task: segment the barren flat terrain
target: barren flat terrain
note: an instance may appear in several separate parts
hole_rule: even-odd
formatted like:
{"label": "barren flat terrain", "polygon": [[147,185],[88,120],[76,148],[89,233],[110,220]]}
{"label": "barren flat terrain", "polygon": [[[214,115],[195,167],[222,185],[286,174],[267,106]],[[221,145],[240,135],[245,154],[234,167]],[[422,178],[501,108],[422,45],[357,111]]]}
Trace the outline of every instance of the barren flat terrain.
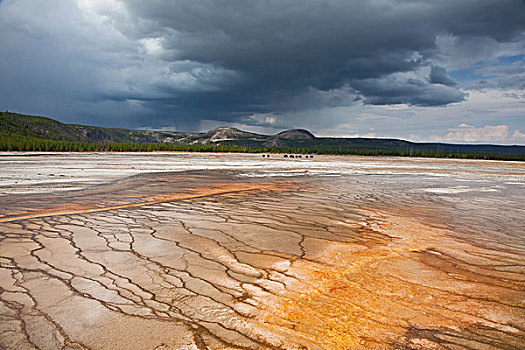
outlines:
{"label": "barren flat terrain", "polygon": [[288,159],[276,154],[267,159],[259,155],[158,153],[90,154],[38,154],[0,153],[0,348],[11,349],[525,349],[525,163],[492,161],[316,156],[312,159]]}

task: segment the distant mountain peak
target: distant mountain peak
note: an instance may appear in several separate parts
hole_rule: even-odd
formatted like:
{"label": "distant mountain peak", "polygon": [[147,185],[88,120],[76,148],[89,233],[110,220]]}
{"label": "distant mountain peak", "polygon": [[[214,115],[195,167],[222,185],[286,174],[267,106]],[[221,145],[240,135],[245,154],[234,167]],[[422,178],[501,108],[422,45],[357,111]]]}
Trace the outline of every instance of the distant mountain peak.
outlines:
{"label": "distant mountain peak", "polygon": [[289,130],[281,132],[272,137],[276,138],[294,140],[312,140],[316,138],[312,133],[307,130],[303,129],[291,129],[293,130]]}
{"label": "distant mountain peak", "polygon": [[265,136],[249,132],[243,131],[234,127],[227,126],[223,126],[210,131],[204,134],[203,137],[209,139],[209,142],[215,142],[232,140],[236,140],[244,138],[259,139]]}
{"label": "distant mountain peak", "polygon": [[[0,112],[0,150],[38,150],[50,141],[68,142],[54,144],[55,150],[66,150],[71,146],[81,150],[83,146],[75,146],[68,143],[91,143],[148,144],[137,148],[139,149],[155,149],[155,144],[176,145],[217,145],[247,147],[283,148],[300,150],[331,152],[338,154],[354,153],[370,155],[436,156],[515,160],[525,161],[525,146],[477,145],[468,144],[416,143],[395,139],[316,137],[305,129],[296,129],[284,131],[272,136],[243,131],[231,126],[225,126],[203,133],[107,128],[74,124],[65,124],[49,118],[25,115],[9,112]],[[129,149],[138,149],[126,145],[121,146]]]}

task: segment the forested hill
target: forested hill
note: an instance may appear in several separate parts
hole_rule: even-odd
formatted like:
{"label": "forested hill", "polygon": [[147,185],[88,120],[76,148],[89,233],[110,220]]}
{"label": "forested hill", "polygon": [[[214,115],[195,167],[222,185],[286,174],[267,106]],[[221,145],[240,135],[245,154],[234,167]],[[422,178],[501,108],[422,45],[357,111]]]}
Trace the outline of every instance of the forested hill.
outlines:
{"label": "forested hill", "polygon": [[230,127],[223,127],[204,133],[196,133],[108,128],[71,124],[65,124],[50,118],[24,115],[7,112],[0,112],[0,150],[5,151],[17,150],[24,151],[143,151],[167,150],[246,152],[282,152],[338,154],[390,155],[471,158],[525,160],[525,146],[477,145],[434,143],[417,143],[396,139],[360,138],[326,138],[316,137],[307,130],[299,129],[284,131],[275,135],[263,135],[244,131]]}
{"label": "forested hill", "polygon": [[50,118],[25,115],[7,112],[2,112],[0,115],[0,129],[3,134],[8,134],[11,136],[18,136],[62,141],[79,142],[110,142],[133,143],[166,143],[173,142],[187,135],[194,135],[187,133],[161,132],[155,131],[108,128],[71,124],[65,124]]}

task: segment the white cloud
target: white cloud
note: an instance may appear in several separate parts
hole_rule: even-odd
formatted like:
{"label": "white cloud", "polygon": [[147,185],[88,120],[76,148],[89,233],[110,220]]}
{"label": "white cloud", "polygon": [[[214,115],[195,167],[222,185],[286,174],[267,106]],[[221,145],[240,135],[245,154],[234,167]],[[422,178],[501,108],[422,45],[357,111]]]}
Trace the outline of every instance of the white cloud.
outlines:
{"label": "white cloud", "polygon": [[433,135],[423,139],[418,135],[411,135],[410,138],[415,141],[428,141],[437,142],[460,143],[485,143],[508,144],[523,144],[525,141],[525,133],[523,133],[519,130],[512,130],[509,126],[504,124],[498,125],[486,125],[478,127],[466,124],[467,123],[462,123],[454,128],[450,128],[445,136]]}
{"label": "white cloud", "polygon": [[[459,37],[449,34],[436,36],[436,46],[438,51],[437,55],[432,59],[437,63],[442,65],[448,69],[446,70],[466,69],[479,62],[486,62],[495,60],[501,56],[512,56],[525,54],[525,48],[521,39],[508,42],[499,42],[492,38],[481,36]],[[525,34],[522,33],[522,39]]]}
{"label": "white cloud", "polygon": [[436,36],[436,45],[439,51],[439,55],[434,59],[439,63],[443,65],[449,70],[467,68],[480,61],[485,61],[495,59],[500,52],[499,49],[499,44],[495,39],[486,37],[470,38],[467,40],[449,34]]}
{"label": "white cloud", "polygon": [[252,125],[275,127],[277,123],[278,120],[278,116],[277,116],[272,113],[257,113],[244,118],[245,122]]}
{"label": "white cloud", "polygon": [[443,139],[443,141],[454,142],[506,142],[509,136],[509,129],[508,125],[488,125],[481,127],[477,127],[462,123],[456,128],[450,129],[450,131]]}
{"label": "white cloud", "polygon": [[518,130],[515,130],[513,134],[512,139],[517,142],[525,142],[525,134]]}
{"label": "white cloud", "polygon": [[165,51],[162,46],[163,39],[162,37],[158,37],[156,38],[148,38],[140,39],[139,42],[141,46],[139,49],[140,51],[150,55],[158,55],[156,56],[163,54]]}

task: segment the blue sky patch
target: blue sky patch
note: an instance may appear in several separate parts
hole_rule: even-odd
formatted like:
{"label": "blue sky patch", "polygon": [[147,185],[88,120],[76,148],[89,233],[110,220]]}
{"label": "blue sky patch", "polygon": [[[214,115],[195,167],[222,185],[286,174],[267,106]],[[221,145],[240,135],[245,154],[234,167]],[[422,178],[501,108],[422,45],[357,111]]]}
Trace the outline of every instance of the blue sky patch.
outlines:
{"label": "blue sky patch", "polygon": [[515,55],[513,56],[502,56],[498,58],[498,62],[500,66],[501,65],[511,64],[515,62],[523,60],[525,57],[525,55]]}
{"label": "blue sky patch", "polygon": [[497,61],[489,61],[479,62],[466,69],[454,70],[448,72],[449,76],[455,80],[460,83],[465,82],[470,82],[483,79],[484,80],[490,79],[496,76],[486,76],[478,74],[480,68],[489,67],[493,67],[509,65],[522,60],[525,58],[525,55],[514,55],[512,56],[502,56],[498,57]]}
{"label": "blue sky patch", "polygon": [[472,66],[466,69],[456,70],[451,71],[447,74],[455,80],[460,83],[465,82],[477,80],[481,79],[485,79],[485,77],[476,74],[475,69],[479,68],[477,67]]}

